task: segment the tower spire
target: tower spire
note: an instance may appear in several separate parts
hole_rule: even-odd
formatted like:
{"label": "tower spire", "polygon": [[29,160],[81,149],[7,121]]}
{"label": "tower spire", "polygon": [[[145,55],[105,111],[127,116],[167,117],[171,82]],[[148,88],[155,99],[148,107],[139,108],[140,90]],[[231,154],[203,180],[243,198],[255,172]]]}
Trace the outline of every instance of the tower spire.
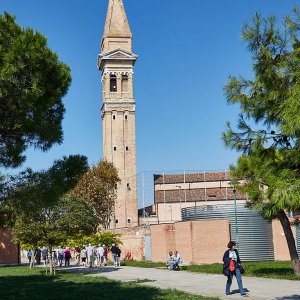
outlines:
{"label": "tower spire", "polygon": [[105,25],[101,45],[102,53],[114,50],[114,49],[121,48],[126,50],[132,52],[132,35],[126,13],[123,4],[123,0],[109,0],[107,13]]}

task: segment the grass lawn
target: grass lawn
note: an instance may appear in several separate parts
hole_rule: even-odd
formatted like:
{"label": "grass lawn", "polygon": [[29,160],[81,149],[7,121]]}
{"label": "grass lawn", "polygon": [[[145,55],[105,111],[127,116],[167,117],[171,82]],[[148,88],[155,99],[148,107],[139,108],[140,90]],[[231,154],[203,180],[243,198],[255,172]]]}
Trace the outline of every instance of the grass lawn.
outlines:
{"label": "grass lawn", "polygon": [[57,275],[52,277],[45,275],[45,270],[41,268],[28,269],[28,266],[21,266],[19,267],[0,267],[0,299],[20,299],[24,300],[28,299],[53,299],[57,300],[64,299],[99,299],[103,300],[108,299],[112,300],[119,299],[141,299],[145,300],[156,299],[165,299],[163,300],[180,299],[202,300],[209,299],[218,299],[216,298],[210,298],[187,294],[176,290],[164,290],[142,286],[137,283],[128,282],[124,283],[107,279],[102,277],[93,277],[80,274],[69,273],[58,271]]}
{"label": "grass lawn", "polygon": [[[249,276],[260,277],[281,279],[294,280],[300,280],[300,277],[296,277],[293,273],[291,261],[267,261],[263,262],[248,262],[242,263],[246,271],[243,276]],[[180,269],[192,272],[205,273],[218,274],[222,274],[222,264],[207,264],[203,265],[196,265],[184,266]],[[165,263],[140,262],[134,261],[124,262],[123,264],[128,266],[145,267],[165,267]]]}

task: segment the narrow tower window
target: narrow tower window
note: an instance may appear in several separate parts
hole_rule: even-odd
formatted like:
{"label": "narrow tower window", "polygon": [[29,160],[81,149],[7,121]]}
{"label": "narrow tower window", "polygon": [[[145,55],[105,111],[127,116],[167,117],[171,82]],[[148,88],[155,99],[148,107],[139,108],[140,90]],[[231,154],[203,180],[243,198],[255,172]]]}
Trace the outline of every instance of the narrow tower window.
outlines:
{"label": "narrow tower window", "polygon": [[114,121],[116,117],[114,116],[116,115],[113,115],[113,119]]}
{"label": "narrow tower window", "polygon": [[116,75],[111,75],[110,78],[110,92],[117,92],[117,80]]}
{"label": "narrow tower window", "polygon": [[128,118],[128,115],[125,115],[125,120],[129,119]]}
{"label": "narrow tower window", "polygon": [[113,148],[115,152],[117,149],[116,147]]}
{"label": "narrow tower window", "polygon": [[130,150],[129,149],[127,145],[126,147],[126,151]]}
{"label": "narrow tower window", "polygon": [[128,92],[128,76],[126,75],[122,75],[122,92]]}

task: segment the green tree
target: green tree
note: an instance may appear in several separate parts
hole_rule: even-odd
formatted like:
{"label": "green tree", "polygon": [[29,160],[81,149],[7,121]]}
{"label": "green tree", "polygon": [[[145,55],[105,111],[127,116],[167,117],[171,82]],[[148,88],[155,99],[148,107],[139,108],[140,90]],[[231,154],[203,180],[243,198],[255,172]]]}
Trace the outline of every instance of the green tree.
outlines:
{"label": "green tree", "polygon": [[112,217],[114,210],[115,201],[117,194],[117,185],[120,181],[117,170],[112,163],[111,163],[103,159],[99,164],[90,168],[82,177],[79,181],[75,188],[72,190],[72,194],[79,198],[81,198],[88,202],[92,204],[95,210],[98,217],[98,224],[102,225],[104,229],[109,229]]}
{"label": "green tree", "polygon": [[87,161],[86,157],[77,155],[65,157],[61,160],[55,161],[52,167],[45,171],[35,172],[28,169],[11,180],[12,184],[10,188],[6,199],[6,203],[14,213],[14,228],[13,226],[14,239],[25,244],[48,246],[51,254],[52,247],[68,240],[73,237],[78,237],[91,234],[95,232],[97,223],[97,219],[92,206],[88,203],[80,199],[64,195],[75,186],[78,180],[88,169]]}
{"label": "green tree", "polygon": [[300,208],[300,70],[300,19],[299,10],[295,8],[292,15],[284,18],[283,23],[279,25],[274,15],[264,19],[257,13],[253,18],[251,22],[246,24],[242,31],[242,35],[252,55],[253,65],[253,78],[250,79],[231,77],[224,89],[228,103],[232,104],[239,103],[241,112],[237,126],[234,130],[228,122],[223,138],[227,147],[243,152],[242,156],[238,159],[237,166],[232,166],[232,173],[234,177],[246,178],[241,189],[250,196],[249,206],[260,209],[266,218],[279,218],[284,231],[295,275],[300,276],[300,263],[287,212]]}
{"label": "green tree", "polygon": [[68,245],[72,246],[70,247],[75,247],[76,245],[80,246],[89,245],[87,244],[97,245],[101,244],[101,245],[105,244],[109,249],[111,247],[113,243],[117,244],[118,245],[122,244],[121,239],[120,241],[121,234],[109,231],[106,231],[102,232],[98,232],[95,234],[88,236],[83,236],[76,239],[74,239],[68,240]]}
{"label": "green tree", "polygon": [[63,137],[62,126],[62,122],[64,111],[64,106],[62,102],[62,97],[66,94],[71,81],[70,68],[58,60],[57,54],[47,47],[47,38],[40,33],[30,28],[23,28],[14,22],[16,18],[5,12],[0,18],[0,166],[9,167],[18,167],[25,159],[24,152],[29,146],[33,146],[38,149],[45,151],[51,148],[53,144],[62,142]]}

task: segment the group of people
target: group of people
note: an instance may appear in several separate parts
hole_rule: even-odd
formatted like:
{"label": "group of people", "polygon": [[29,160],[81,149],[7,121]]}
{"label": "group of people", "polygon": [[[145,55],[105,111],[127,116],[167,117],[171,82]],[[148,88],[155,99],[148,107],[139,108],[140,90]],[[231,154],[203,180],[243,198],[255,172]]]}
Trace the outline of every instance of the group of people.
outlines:
{"label": "group of people", "polygon": [[[115,267],[120,266],[121,249],[114,243],[109,250],[104,244],[94,248],[90,243],[88,246],[83,246],[82,249],[76,245],[74,248],[73,253],[76,265],[80,265],[87,266],[91,268],[95,266],[106,266],[108,253],[110,250]],[[226,289],[226,294],[230,296],[230,290],[232,283],[233,276],[236,277],[240,293],[243,297],[247,295],[243,287],[242,278],[242,271],[243,271],[240,258],[237,249],[237,245],[235,241],[230,241],[227,246],[228,247],[223,256],[223,274],[227,276]],[[51,254],[58,266],[62,266],[64,261],[64,266],[69,266],[72,253],[69,247],[63,248],[60,246]],[[27,252],[27,256],[30,264],[34,259],[37,264],[41,264],[41,260],[46,264],[49,255],[47,247],[43,247],[42,249],[36,248],[33,252],[30,248]],[[182,258],[178,251],[170,251],[166,265],[169,270],[179,270],[182,263]]]}
{"label": "group of people", "polygon": [[178,271],[180,270],[180,266],[182,263],[182,259],[180,254],[175,249],[174,253],[174,255],[172,251],[170,251],[168,256],[168,260],[166,264],[167,268],[170,270]]}
{"label": "group of people", "polygon": [[48,251],[46,247],[44,247],[41,249],[37,247],[37,248],[33,249],[35,250],[29,249],[27,252],[27,256],[29,263],[30,264],[35,261],[37,264],[41,264],[41,261],[43,261],[45,265],[46,264],[48,257]]}
{"label": "group of people", "polygon": [[[97,247],[95,247],[90,244],[87,246],[83,246],[82,250],[78,249],[75,253],[75,257],[77,266],[78,265],[80,265],[80,261],[83,266],[87,266],[91,268],[97,266],[106,266],[107,262],[107,258],[109,250],[107,246],[104,244]],[[75,248],[76,249],[77,245]]]}
{"label": "group of people", "polygon": [[[87,266],[91,268],[97,266],[106,266],[107,262],[107,258],[109,250],[105,244],[97,246],[93,246],[90,244],[87,246],[83,246],[81,249],[78,245],[74,247],[73,256],[75,260],[75,264],[78,265]],[[69,247],[63,248],[59,246],[57,252],[58,266],[62,266],[64,260],[66,266],[70,266],[70,259],[72,258],[72,254]]]}
{"label": "group of people", "polygon": [[[56,250],[52,251],[52,257],[55,262],[58,266],[70,266],[70,261],[73,257],[75,260],[75,264],[78,265],[87,266],[91,268],[97,266],[107,266],[107,257],[110,250],[113,258],[114,266],[120,266],[121,256],[121,250],[116,244],[112,244],[111,250],[105,244],[97,246],[93,246],[90,244],[87,246],[83,246],[81,249],[78,245],[74,247],[73,251],[71,251],[70,247],[62,248],[64,247],[59,246]],[[40,248],[36,248],[33,252],[30,248],[27,252],[27,255],[29,263],[34,262],[34,260],[37,264],[41,264],[41,260],[46,264],[49,260],[49,253],[47,248],[43,246],[42,251]]]}

